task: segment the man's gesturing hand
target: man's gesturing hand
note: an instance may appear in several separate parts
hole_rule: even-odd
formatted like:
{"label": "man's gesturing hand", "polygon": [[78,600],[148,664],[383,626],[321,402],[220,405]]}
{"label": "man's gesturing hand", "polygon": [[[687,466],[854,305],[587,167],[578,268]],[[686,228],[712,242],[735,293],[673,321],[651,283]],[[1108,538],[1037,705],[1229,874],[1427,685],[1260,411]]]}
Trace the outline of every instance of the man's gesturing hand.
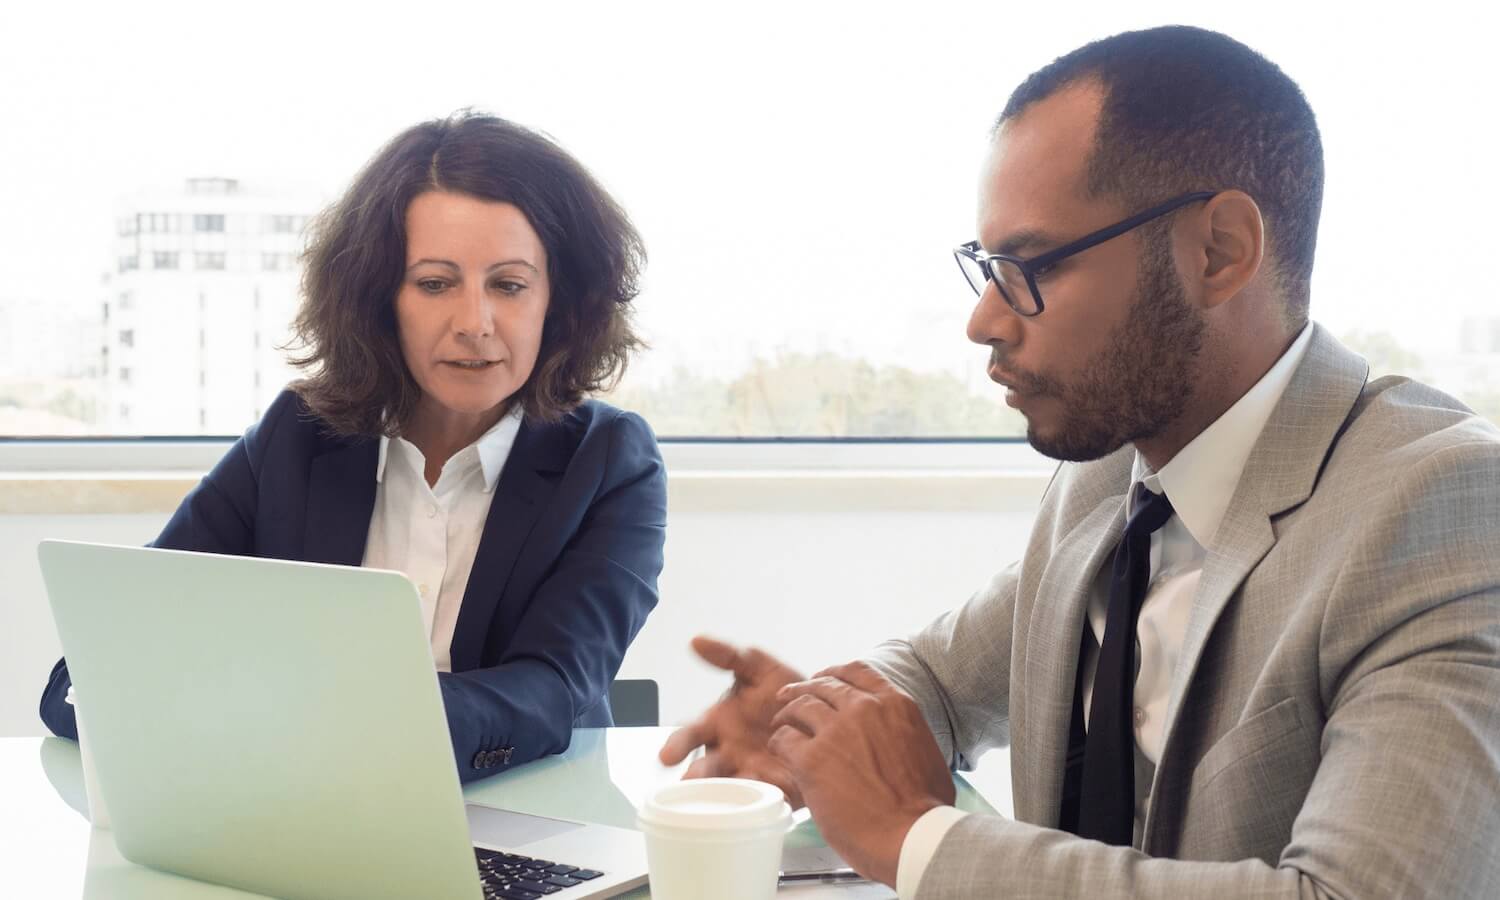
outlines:
{"label": "man's gesturing hand", "polygon": [[768,782],[781,788],[794,808],[802,806],[802,798],[786,769],[768,750],[773,718],[783,705],[776,695],[783,686],[802,680],[803,676],[773,657],[757,649],[742,649],[701,635],[693,640],[692,647],[709,664],[734,673],[734,682],[728,693],[696,720],[672,733],[658,755],[663,764],[676,765],[700,745],[706,749],[705,755],[691,764],[684,777],[742,777]]}
{"label": "man's gesturing hand", "polygon": [[908,830],[927,810],[956,800],[952,777],[929,727],[912,699],[863,662],[854,662],[824,670],[811,680],[785,686],[777,697],[786,704],[771,721],[770,753],[784,765],[799,788],[826,842],[861,874],[894,887],[900,850]]}

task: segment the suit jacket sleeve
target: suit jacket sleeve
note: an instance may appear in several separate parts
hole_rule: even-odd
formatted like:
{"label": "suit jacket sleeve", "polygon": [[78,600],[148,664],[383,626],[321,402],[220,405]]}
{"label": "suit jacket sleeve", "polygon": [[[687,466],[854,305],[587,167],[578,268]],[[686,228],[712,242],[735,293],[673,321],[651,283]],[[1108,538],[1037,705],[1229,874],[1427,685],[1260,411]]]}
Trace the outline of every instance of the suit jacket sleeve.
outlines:
{"label": "suit jacket sleeve", "polygon": [[1020,566],[1019,562],[995,575],[989,583],[960,607],[946,613],[909,639],[888,641],[878,646],[867,661],[916,701],[952,769],[971,769],[985,750],[1009,744],[1009,660]]}
{"label": "suit jacket sleeve", "polygon": [[460,776],[464,782],[496,773],[497,769],[476,767],[476,748],[510,746],[506,761],[513,765],[567,749],[576,717],[602,702],[628,647],[658,600],[657,579],[663,565],[667,498],[665,468],[650,428],[639,416],[623,412],[610,423],[609,447],[602,477],[580,525],[532,599],[506,653],[495,666],[439,676]]}
{"label": "suit jacket sleeve", "polygon": [[[151,547],[241,555],[250,554],[255,527],[257,481],[264,450],[277,426],[285,416],[296,415],[296,395],[285,391],[269,410],[262,421],[252,426],[184,499]],[[77,730],[73,707],[64,701],[71,682],[65,659],[61,659],[52,670],[40,702],[40,714],[44,723],[54,734],[76,740]]]}
{"label": "suit jacket sleeve", "polygon": [[[1321,689],[1324,710],[1293,709],[1287,721],[1298,727],[1321,728],[1321,756],[1286,847],[1277,860],[1197,861],[1151,858],[1136,850],[1089,841],[1055,830],[993,816],[967,815],[945,835],[917,890],[920,900],[991,897],[1119,896],[1124,897],[1500,897],[1500,861],[1492,847],[1500,828],[1500,568],[1495,549],[1500,527],[1500,456],[1491,442],[1448,447],[1409,471],[1392,473],[1391,494],[1376,499],[1348,524],[1362,531],[1353,551],[1340,561],[1321,639],[1323,653],[1351,661],[1328,673]],[[1281,772],[1265,771],[1250,779],[1261,795],[1240,800],[1250,805],[1286,786]],[[1194,784],[1217,777],[1214,771],[1197,771]],[[1224,773],[1238,761],[1222,759]]]}

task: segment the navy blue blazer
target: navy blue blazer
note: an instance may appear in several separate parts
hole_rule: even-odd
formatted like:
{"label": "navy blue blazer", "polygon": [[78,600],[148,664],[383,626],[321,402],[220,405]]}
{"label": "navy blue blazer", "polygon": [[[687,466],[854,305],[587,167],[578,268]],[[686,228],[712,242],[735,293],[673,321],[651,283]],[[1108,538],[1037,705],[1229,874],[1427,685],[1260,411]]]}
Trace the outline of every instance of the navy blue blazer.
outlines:
{"label": "navy blue blazer", "polygon": [[[641,417],[596,401],[586,401],[554,425],[523,421],[496,486],[451,643],[451,672],[438,674],[460,778],[467,781],[567,748],[573,726],[612,725],[607,692],[628,647],[658,600],[657,581],[663,562],[667,500],[664,466],[652,432]],[[375,500],[379,440],[334,438],[292,391],[285,391],[184,500],[153,545],[166,548],[360,566]],[[77,739],[72,707],[63,700],[70,682],[65,659],[55,666],[41,701],[41,718],[55,734]]]}

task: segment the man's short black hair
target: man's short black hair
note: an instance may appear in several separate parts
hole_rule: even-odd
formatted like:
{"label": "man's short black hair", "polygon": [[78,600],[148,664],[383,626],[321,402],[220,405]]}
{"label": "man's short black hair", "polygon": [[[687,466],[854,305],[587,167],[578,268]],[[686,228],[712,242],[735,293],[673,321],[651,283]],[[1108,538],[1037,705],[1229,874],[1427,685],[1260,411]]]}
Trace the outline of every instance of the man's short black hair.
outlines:
{"label": "man's short black hair", "polygon": [[1324,175],[1320,135],[1312,109],[1297,84],[1264,56],[1221,33],[1187,26],[1169,26],[1112,35],[1074,50],[1032,74],[1015,90],[996,124],[997,129],[1037,102],[1066,87],[1094,80],[1105,92],[1086,182],[1090,195],[1120,197],[1130,208],[1143,208],[1192,190],[1241,189],[1258,203],[1265,221],[1269,256],[1275,261],[1286,298],[1288,322],[1295,325],[1306,322]]}

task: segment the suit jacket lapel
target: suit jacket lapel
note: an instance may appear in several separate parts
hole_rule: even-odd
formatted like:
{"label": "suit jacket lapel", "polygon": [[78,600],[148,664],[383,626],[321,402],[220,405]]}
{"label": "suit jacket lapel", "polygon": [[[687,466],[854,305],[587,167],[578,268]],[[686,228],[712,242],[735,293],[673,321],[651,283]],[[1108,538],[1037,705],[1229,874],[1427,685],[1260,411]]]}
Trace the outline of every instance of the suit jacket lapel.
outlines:
{"label": "suit jacket lapel", "polygon": [[1109,467],[1102,494],[1093,507],[1056,545],[1039,581],[1032,617],[1026,634],[1025,686],[1020,699],[1025,705],[1027,727],[1015,734],[1017,758],[1028,761],[1030,770],[1015,785],[1015,810],[1019,819],[1050,824],[1058,822],[1079,651],[1091,591],[1100,568],[1107,563],[1123,531],[1130,456],[1125,456],[1124,481],[1117,477],[1116,466]]}
{"label": "suit jacket lapel", "polygon": [[375,500],[379,441],[359,440],[342,444],[312,459],[303,538],[303,559],[314,562],[359,566],[362,562]]}
{"label": "suit jacket lapel", "polygon": [[1364,386],[1369,369],[1365,361],[1339,344],[1317,324],[1305,355],[1253,448],[1223,522],[1209,547],[1185,633],[1184,641],[1168,704],[1165,740],[1169,744],[1185,692],[1192,683],[1202,654],[1213,627],[1249,573],[1271,549],[1277,539],[1271,520],[1303,503],[1311,495],[1329,454]]}
{"label": "suit jacket lapel", "polygon": [[538,425],[529,420],[523,421],[497,484],[465,592],[450,649],[452,671],[463,671],[480,666],[484,642],[521,549],[556,486],[545,474],[558,471],[567,458],[566,448],[560,445],[565,431],[559,426]]}

